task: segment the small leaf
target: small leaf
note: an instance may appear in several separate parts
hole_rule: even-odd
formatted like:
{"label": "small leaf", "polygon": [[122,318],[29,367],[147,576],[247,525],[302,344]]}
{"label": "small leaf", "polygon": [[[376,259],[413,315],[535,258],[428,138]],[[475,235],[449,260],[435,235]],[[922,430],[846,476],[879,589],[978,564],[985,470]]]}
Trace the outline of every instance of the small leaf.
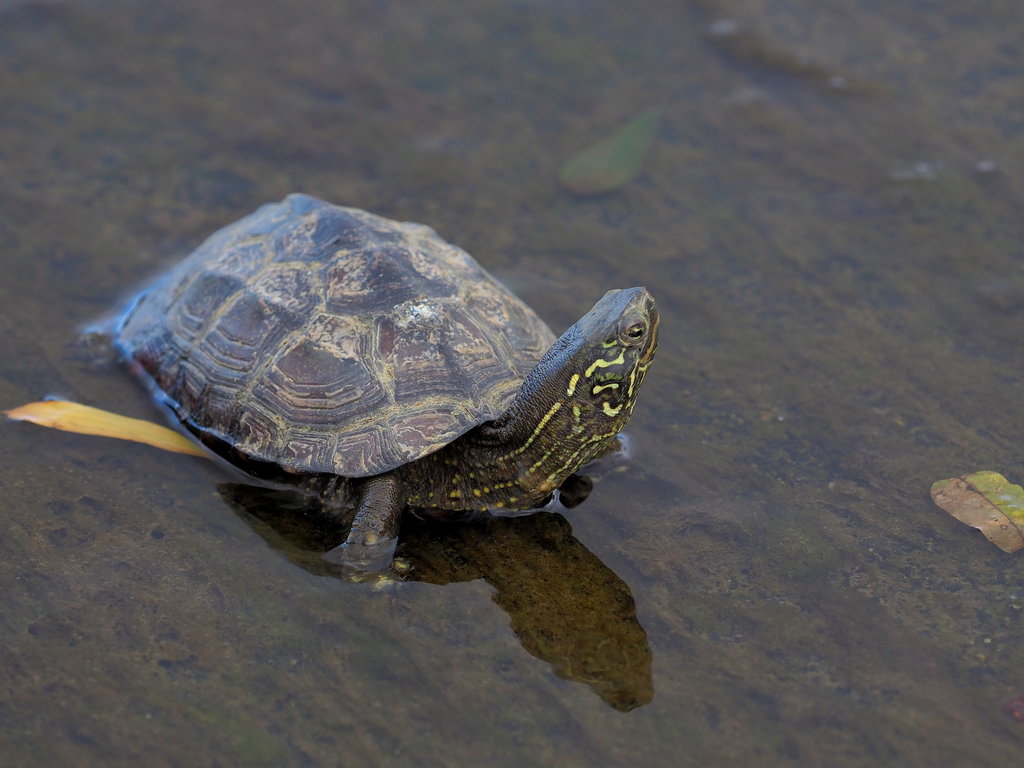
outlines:
{"label": "small leaf", "polygon": [[596,195],[611,191],[630,181],[641,169],[657,127],[659,110],[652,109],[643,113],[617,132],[589,146],[570,159],[563,168],[560,175],[561,182],[569,191],[579,195]]}
{"label": "small leaf", "polygon": [[1012,484],[1000,474],[990,471],[980,471],[963,477],[937,481],[931,487],[932,498],[938,506],[962,522],[978,529],[993,543],[1005,552],[1011,553],[1024,548],[1024,490],[1021,486]]}
{"label": "small leaf", "polygon": [[11,420],[27,421],[44,426],[75,433],[110,437],[143,443],[165,450],[199,456],[207,455],[198,445],[179,433],[165,427],[143,420],[130,418],[95,408],[68,401],[53,400],[30,403],[3,413]]}

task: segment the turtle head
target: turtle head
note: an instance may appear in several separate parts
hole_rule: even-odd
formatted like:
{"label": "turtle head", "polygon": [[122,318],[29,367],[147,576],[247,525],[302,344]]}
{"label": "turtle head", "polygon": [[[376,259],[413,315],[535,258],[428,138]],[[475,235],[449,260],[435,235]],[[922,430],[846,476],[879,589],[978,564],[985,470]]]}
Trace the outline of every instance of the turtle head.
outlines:
{"label": "turtle head", "polygon": [[[514,498],[500,498],[495,505],[543,504],[546,496],[570,475],[603,451],[630,420],[637,394],[657,348],[659,316],[654,300],[644,287],[608,291],[581,319],[562,334],[525,379],[513,403],[501,418],[481,427],[473,445],[484,447],[489,453],[488,463],[492,468],[509,464],[516,479],[503,485]],[[475,457],[470,463],[481,464]]]}
{"label": "turtle head", "polygon": [[651,363],[657,347],[659,316],[654,299],[644,286],[628,289],[608,291],[562,338],[569,337],[571,354],[562,364],[562,376],[567,375],[565,393],[570,403],[583,411],[579,419],[589,422],[591,432],[605,433],[622,429],[631,415],[637,393]]}

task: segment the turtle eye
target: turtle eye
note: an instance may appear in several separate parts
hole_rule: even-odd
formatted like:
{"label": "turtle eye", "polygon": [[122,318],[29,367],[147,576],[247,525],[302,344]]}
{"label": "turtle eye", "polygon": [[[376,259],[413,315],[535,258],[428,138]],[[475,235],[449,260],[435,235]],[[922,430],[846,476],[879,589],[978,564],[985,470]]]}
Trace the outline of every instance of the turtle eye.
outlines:
{"label": "turtle eye", "polygon": [[643,338],[646,333],[646,324],[638,322],[631,325],[624,331],[623,336],[624,340],[636,342]]}

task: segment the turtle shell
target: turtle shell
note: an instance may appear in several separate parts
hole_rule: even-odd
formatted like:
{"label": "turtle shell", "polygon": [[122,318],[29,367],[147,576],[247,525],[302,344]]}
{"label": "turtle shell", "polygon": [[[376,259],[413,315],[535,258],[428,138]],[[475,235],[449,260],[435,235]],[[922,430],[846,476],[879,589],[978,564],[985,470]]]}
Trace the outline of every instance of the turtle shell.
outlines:
{"label": "turtle shell", "polygon": [[358,209],[335,206],[307,195],[293,194],[215,233],[191,255],[145,290],[123,316],[116,338],[122,353],[146,373],[159,393],[194,432],[223,441],[251,459],[274,463],[292,472],[328,472],[351,478],[378,474],[431,453],[478,424],[496,418],[508,407],[523,380],[555,339],[551,331],[531,309],[480,267],[469,255],[422,224],[396,222]]}

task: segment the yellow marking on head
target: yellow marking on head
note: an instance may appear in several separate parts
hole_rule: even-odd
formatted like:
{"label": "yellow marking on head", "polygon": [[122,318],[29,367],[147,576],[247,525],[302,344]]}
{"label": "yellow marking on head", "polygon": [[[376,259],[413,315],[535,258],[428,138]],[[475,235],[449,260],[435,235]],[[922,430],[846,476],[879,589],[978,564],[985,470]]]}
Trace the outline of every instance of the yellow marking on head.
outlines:
{"label": "yellow marking on head", "polygon": [[617,340],[613,339],[612,340],[606,341],[602,343],[602,347],[607,348],[612,348],[618,345]]}
{"label": "yellow marking on head", "polygon": [[499,501],[495,503],[495,507],[498,508],[502,508],[506,505],[504,503]]}
{"label": "yellow marking on head", "polygon": [[508,500],[509,503],[517,503],[518,501],[518,497],[510,497]]}
{"label": "yellow marking on head", "polygon": [[648,362],[635,366],[631,372],[628,391],[628,397],[632,398],[635,387],[640,385],[643,381],[647,371],[650,366],[652,361],[648,358]]}
{"label": "yellow marking on head", "polygon": [[580,378],[579,374],[574,373],[571,377],[569,383],[567,390],[567,395],[572,396],[576,389],[577,384]]}
{"label": "yellow marking on head", "polygon": [[611,406],[606,402],[602,404],[602,409],[605,415],[612,417],[617,416],[622,409],[623,405],[619,405],[614,407]]}
{"label": "yellow marking on head", "polygon": [[619,353],[617,357],[611,360],[606,360],[602,358],[597,359],[589,366],[584,375],[586,378],[590,378],[597,369],[625,363],[624,350]]}
{"label": "yellow marking on head", "polygon": [[607,389],[619,389],[619,383],[611,383],[596,385],[591,389],[591,394],[596,395],[603,391]]}
{"label": "yellow marking on head", "polygon": [[627,398],[631,398],[633,394],[636,383],[637,377],[637,369],[635,366],[631,371],[629,377],[627,391]]}

